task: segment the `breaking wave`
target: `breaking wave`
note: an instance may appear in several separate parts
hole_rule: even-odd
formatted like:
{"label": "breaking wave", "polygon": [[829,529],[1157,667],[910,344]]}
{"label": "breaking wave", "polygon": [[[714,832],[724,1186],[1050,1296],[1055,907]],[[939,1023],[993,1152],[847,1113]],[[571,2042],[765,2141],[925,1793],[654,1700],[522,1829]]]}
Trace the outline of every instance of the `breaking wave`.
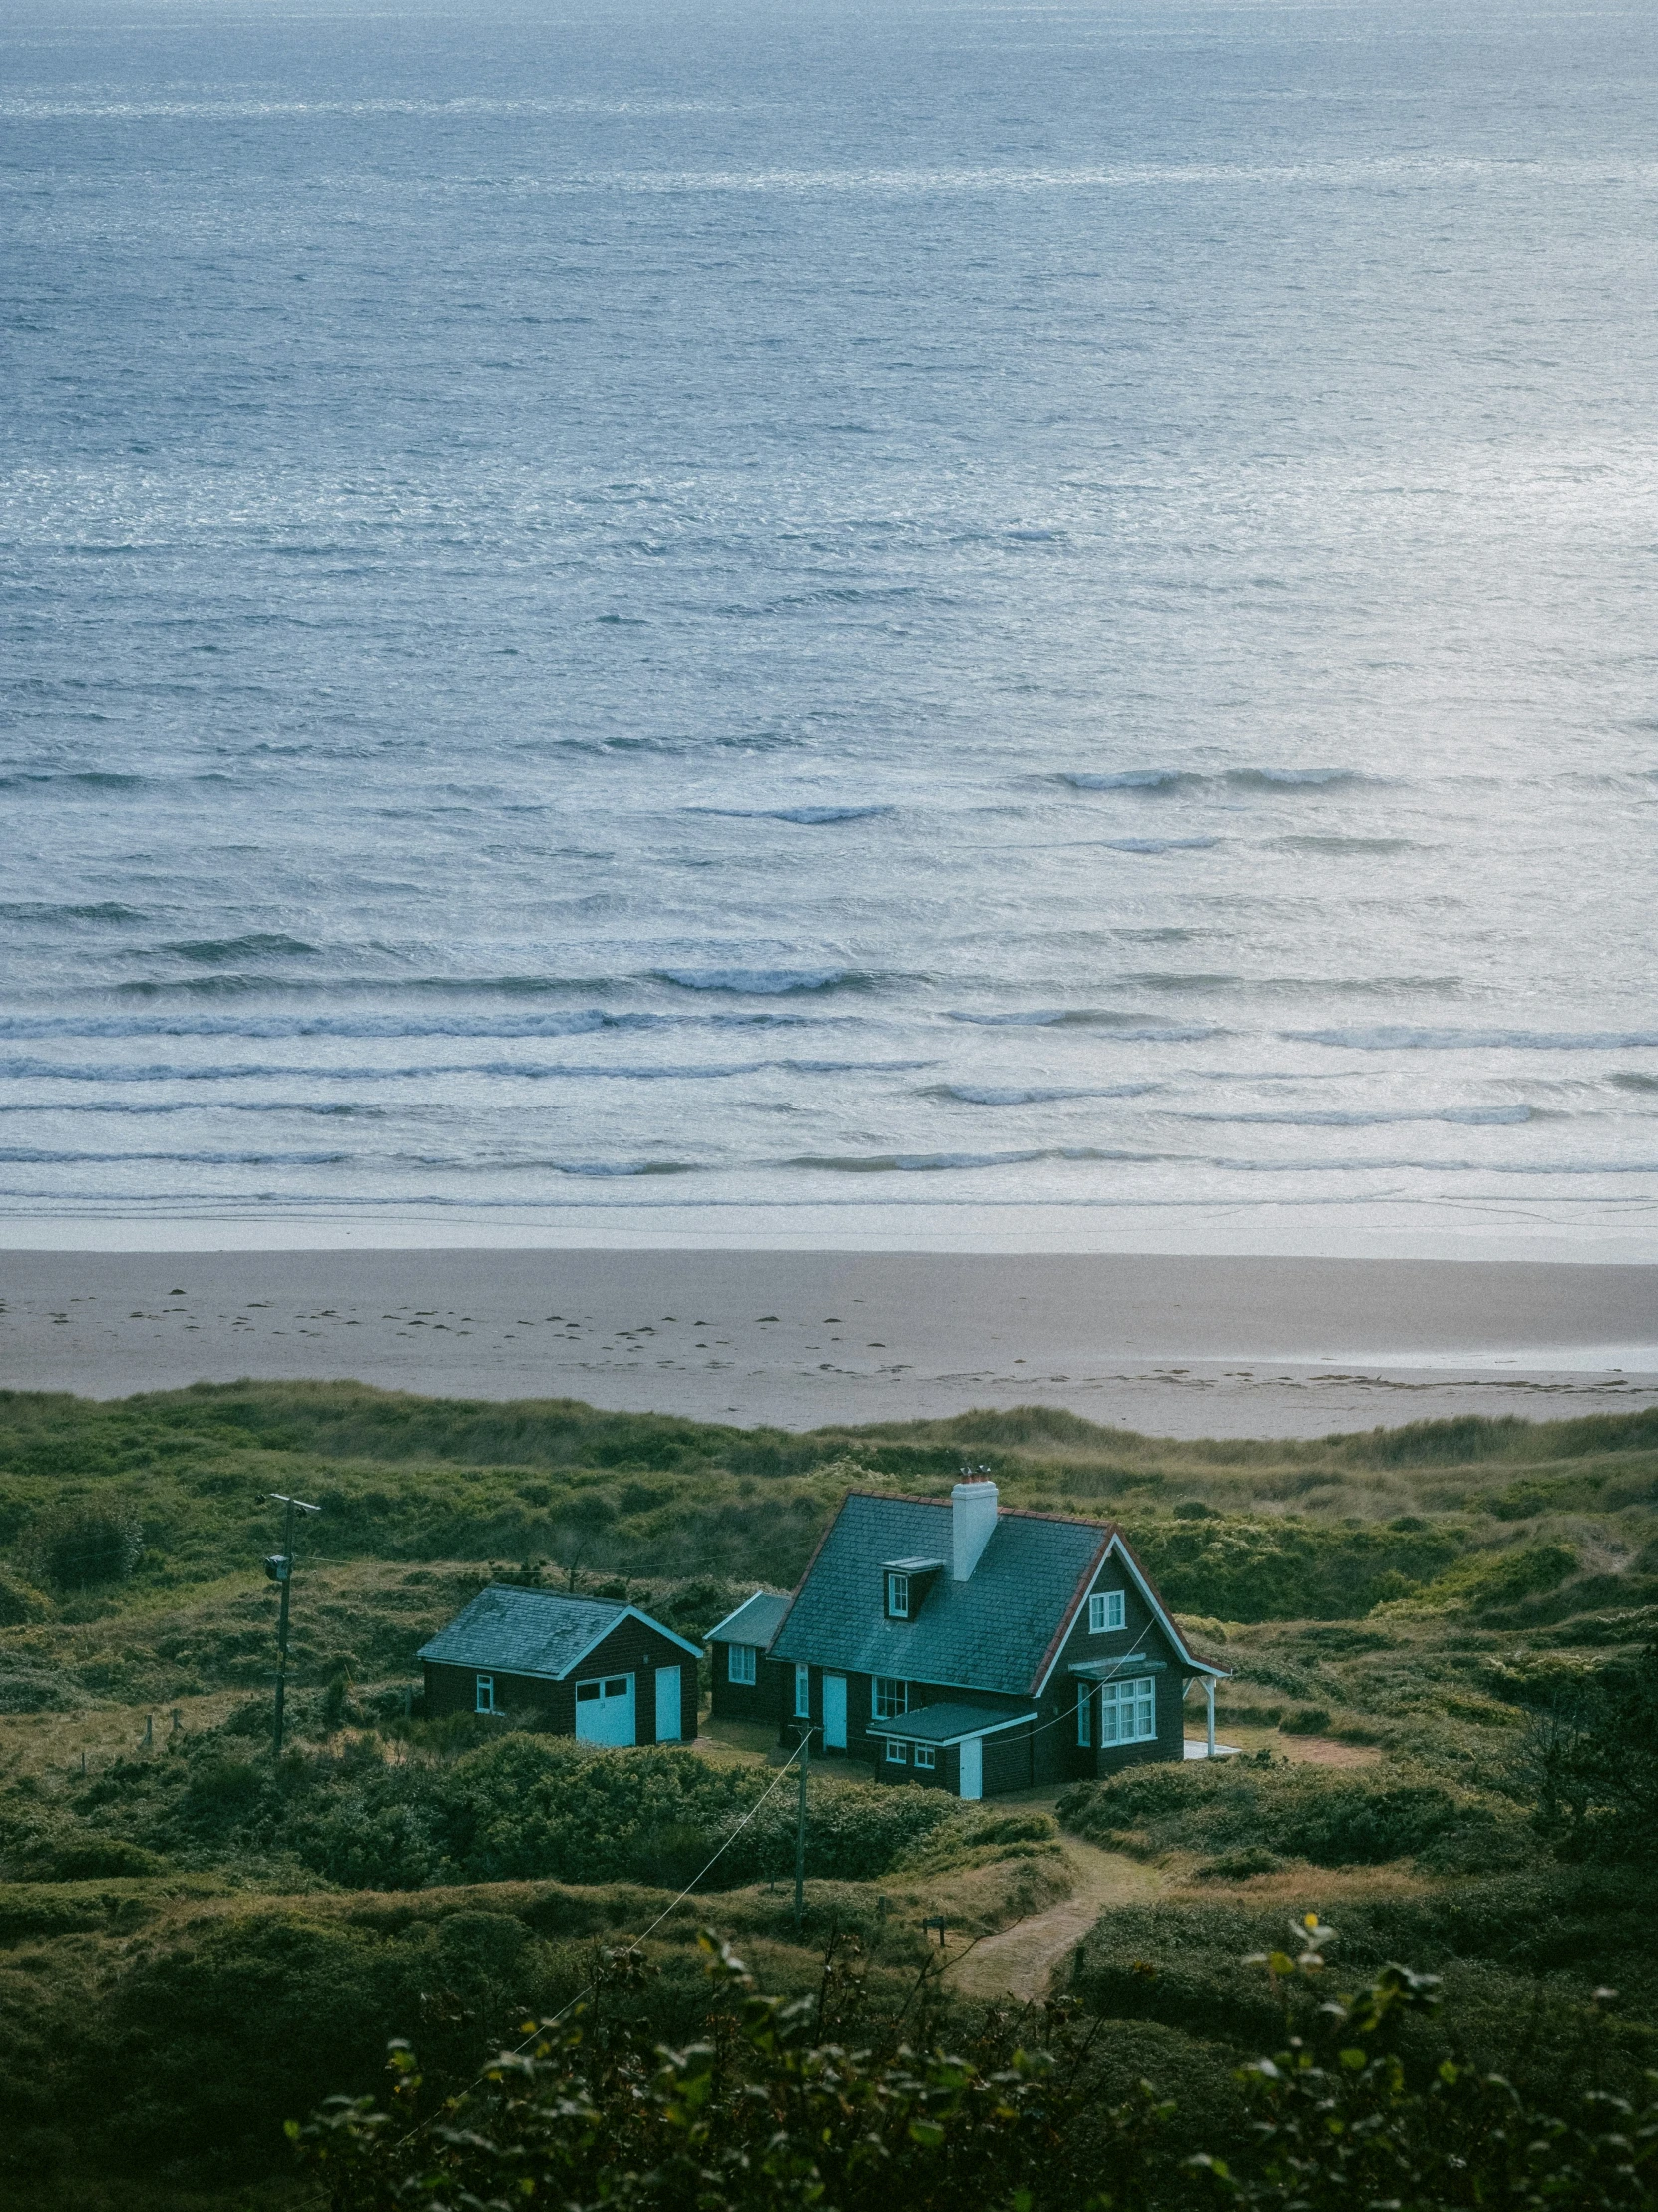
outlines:
{"label": "breaking wave", "polygon": [[1286,1041],[1368,1051],[1429,1050],[1488,1050],[1603,1051],[1658,1048],[1658,1032],[1607,1032],[1481,1031],[1458,1029],[1420,1029],[1401,1026],[1380,1026],[1372,1028],[1335,1029],[1279,1032]]}

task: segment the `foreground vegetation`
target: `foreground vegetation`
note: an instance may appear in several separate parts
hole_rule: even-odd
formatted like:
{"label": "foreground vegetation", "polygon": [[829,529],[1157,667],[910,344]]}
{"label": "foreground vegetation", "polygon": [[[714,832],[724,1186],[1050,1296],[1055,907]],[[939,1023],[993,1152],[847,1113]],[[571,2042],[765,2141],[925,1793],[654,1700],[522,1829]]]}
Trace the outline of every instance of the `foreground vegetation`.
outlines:
{"label": "foreground vegetation", "polygon": [[[1641,1659],[1658,1626],[1658,1414],[1552,1424],[1458,1421],[1304,1443],[1171,1444],[1039,1409],[797,1437],[550,1405],[440,1404],[345,1386],[241,1386],[105,1403],[0,1393],[0,2185],[21,2204],[251,2203],[247,2189],[314,2195],[322,2168],[291,2172],[280,2131],[334,2091],[371,2092],[390,2035],[418,2046],[426,2112],[461,2091],[522,2020],[555,2016],[599,1977],[625,2078],[659,2081],[664,2114],[708,2072],[695,2056],[650,2071],[653,2041],[756,2053],[749,1991],[701,1972],[697,1917],[714,1917],[782,2005],[822,1998],[825,1943],[853,1985],[883,2110],[907,2110],[890,2069],[958,2054],[963,2112],[1044,2038],[1093,2111],[1116,2110],[1156,2083],[1159,2203],[1184,2159],[1253,2141],[1239,2066],[1283,2039],[1285,1999],[1243,1959],[1281,1944],[1288,1920],[1316,1907],[1338,1924],[1341,1973],[1373,1981],[1391,1959],[1441,1977],[1436,2019],[1398,1999],[1405,2097],[1434,2096],[1424,2054],[1455,2051],[1470,2083],[1495,2070],[1576,2139],[1589,2124],[1558,2101],[1597,2085],[1638,2105],[1658,2051],[1658,1938],[1648,1923],[1658,1811],[1658,1669]],[[1008,1503],[1118,1518],[1195,1637],[1225,1660],[1220,1732],[1244,1754],[1226,1765],[1144,1768],[1042,1805],[963,1808],[937,1795],[815,1774],[805,1927],[792,1921],[792,1799],[756,1745],[604,1755],[487,1722],[422,1719],[411,1655],[489,1577],[632,1596],[693,1637],[757,1584],[788,1585],[848,1483],[944,1495],[966,1457],[994,1472]],[[1056,1902],[1072,1880],[1054,1824],[1148,1870],[1139,1900],[1108,1912],[1068,1970],[1081,2024],[991,2021],[956,1997],[922,1923],[943,1917],[948,1951]],[[275,1597],[258,1564],[276,1540],[269,1491],[319,1500],[295,1580],[291,1746],[276,1766],[266,1736]],[[574,2058],[558,2032],[512,2095],[604,2098],[590,2012]],[[765,2029],[789,2080],[829,2016],[770,2012]],[[352,2188],[413,2188],[419,2177],[364,2164],[353,2118]],[[1432,2118],[1495,2093],[1451,2084]],[[1370,2060],[1330,2078],[1382,2097]],[[992,2162],[986,2203],[1028,2186]],[[902,2180],[924,2202],[950,2164]],[[720,1850],[694,1897],[673,1897]]]}

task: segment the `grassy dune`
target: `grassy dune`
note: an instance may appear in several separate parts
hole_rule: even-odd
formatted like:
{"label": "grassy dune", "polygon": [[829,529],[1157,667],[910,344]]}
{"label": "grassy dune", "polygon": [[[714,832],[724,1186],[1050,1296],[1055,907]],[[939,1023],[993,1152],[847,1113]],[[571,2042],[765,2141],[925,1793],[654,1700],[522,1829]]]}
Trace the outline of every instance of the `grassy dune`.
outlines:
{"label": "grassy dune", "polygon": [[[406,1711],[416,1646],[491,1575],[635,1597],[693,1636],[755,1585],[788,1586],[849,1483],[943,1496],[965,1462],[992,1469],[1009,1504],[1118,1519],[1196,1637],[1228,1665],[1220,1727],[1247,1757],[1222,1769],[1151,1769],[1044,1806],[962,1810],[916,1793],[817,1780],[806,1941],[790,1922],[788,1809],[779,1795],[722,1867],[721,1888],[682,1905],[653,1936],[663,2032],[695,2030],[701,1998],[690,1942],[699,1915],[740,1937],[772,1989],[809,1988],[830,1925],[858,1933],[874,1980],[901,1989],[925,1952],[926,1913],[971,1936],[1054,1904],[1069,1882],[1051,1815],[1152,1873],[1147,1901],[1109,1913],[1074,1962],[1074,1990],[1099,2018],[1102,2090],[1150,2073],[1191,2108],[1215,2113],[1272,2009],[1243,1954],[1271,1945],[1290,1911],[1322,1909],[1361,1966],[1391,1954],[1444,1972],[1467,2044],[1516,2068],[1559,2074],[1597,1984],[1627,1991],[1613,2041],[1628,2066],[1654,2062],[1653,1938],[1629,1874],[1555,1861],[1531,1825],[1539,1718],[1652,1640],[1658,1620],[1658,1413],[1541,1424],[1463,1420],[1306,1442],[1171,1443],[1036,1409],[795,1437],[551,1404],[431,1402],[345,1384],[206,1387],[112,1403],[0,1394],[0,2170],[17,2199],[139,2206],[195,2188],[224,2208],[285,2184],[279,2122],[333,2087],[368,2088],[387,2035],[408,2033],[457,2080],[518,2016],[555,2008],[581,1986],[595,1944],[644,1927],[772,1780],[760,1749],[599,1755]],[[270,1490],[316,1499],[295,1581],[293,1751],[274,1771],[265,1744],[276,1597],[258,1563],[277,1542]]]}

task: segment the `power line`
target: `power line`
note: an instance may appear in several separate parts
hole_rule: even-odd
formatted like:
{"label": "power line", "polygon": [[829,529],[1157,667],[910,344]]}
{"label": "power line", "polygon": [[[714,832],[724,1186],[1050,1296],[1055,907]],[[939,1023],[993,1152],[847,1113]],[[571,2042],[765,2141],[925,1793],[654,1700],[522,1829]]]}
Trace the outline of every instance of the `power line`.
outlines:
{"label": "power line", "polygon": [[[694,1889],[776,1791],[810,1742],[807,1736],[783,1764],[775,1778],[692,1879],[633,1941],[642,1944]],[[541,2023],[515,2047],[499,2055],[490,2065],[498,2064],[501,2057],[515,2057],[568,2016],[598,1986],[591,1982],[556,2014]],[[437,2115],[431,2114],[402,2137],[394,2147],[401,2148],[435,2122]],[[460,2095],[467,2095],[487,2078],[492,2067],[486,2067]]]}

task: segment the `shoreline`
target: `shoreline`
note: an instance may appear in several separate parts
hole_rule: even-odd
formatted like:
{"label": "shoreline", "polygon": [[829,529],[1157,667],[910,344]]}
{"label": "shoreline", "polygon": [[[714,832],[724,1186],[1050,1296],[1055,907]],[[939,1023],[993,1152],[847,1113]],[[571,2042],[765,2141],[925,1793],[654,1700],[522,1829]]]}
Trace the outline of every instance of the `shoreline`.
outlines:
{"label": "shoreline", "polygon": [[1217,1255],[449,1248],[0,1253],[0,1387],[114,1397],[207,1381],[349,1380],[422,1395],[490,1399],[573,1397],[603,1408],[797,1428],[943,1417],[976,1407],[1050,1404],[1104,1425],[1178,1437],[1310,1436],[1470,1413],[1550,1418],[1658,1401],[1658,1266]]}

